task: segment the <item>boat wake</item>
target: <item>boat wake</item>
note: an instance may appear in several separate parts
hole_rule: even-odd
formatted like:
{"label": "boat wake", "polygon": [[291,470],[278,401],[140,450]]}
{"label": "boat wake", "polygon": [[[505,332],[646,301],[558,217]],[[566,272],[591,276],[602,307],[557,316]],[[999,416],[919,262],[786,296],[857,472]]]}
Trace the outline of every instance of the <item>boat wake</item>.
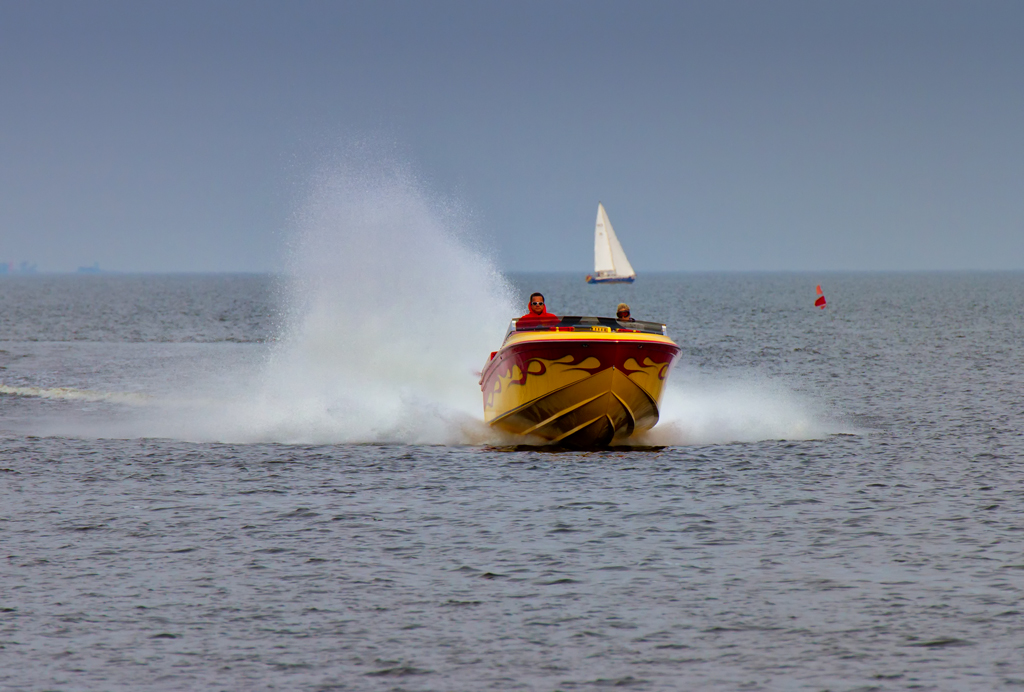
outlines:
{"label": "boat wake", "polygon": [[[526,440],[489,427],[480,419],[478,388],[463,381],[431,393],[427,391],[431,378],[403,382],[367,376],[353,379],[342,367],[327,373],[300,350],[274,354],[266,371],[233,392],[195,392],[191,395],[160,396],[123,392],[106,392],[76,389],[0,386],[0,395],[80,402],[105,402],[128,408],[115,420],[106,410],[102,420],[64,419],[35,426],[36,433],[93,437],[158,437],[198,442],[328,444],[332,443],[481,445],[521,450],[547,443],[541,438]],[[660,422],[651,430],[630,439],[630,447],[693,446],[778,440],[811,440],[855,431],[819,409],[816,404],[770,381],[753,377],[717,379],[680,377],[664,391]]]}
{"label": "boat wake", "polygon": [[702,377],[696,373],[680,372],[678,368],[672,375],[664,394],[659,425],[638,438],[641,444],[665,446],[676,445],[702,445],[771,440],[798,440],[821,439],[837,433],[850,432],[841,422],[820,409],[820,405],[768,379],[754,375]]}
{"label": "boat wake", "polygon": [[154,400],[152,396],[146,394],[125,392],[105,392],[61,387],[53,388],[7,386],[0,384],[0,395],[5,395],[46,399],[91,402],[109,402],[136,406],[152,404]]}

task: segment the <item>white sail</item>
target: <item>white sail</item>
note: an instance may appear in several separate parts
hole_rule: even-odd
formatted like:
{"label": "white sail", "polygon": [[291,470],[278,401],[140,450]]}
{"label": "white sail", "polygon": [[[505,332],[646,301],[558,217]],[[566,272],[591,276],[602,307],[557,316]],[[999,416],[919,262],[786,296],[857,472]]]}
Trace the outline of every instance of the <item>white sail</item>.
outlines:
{"label": "white sail", "polygon": [[595,231],[595,274],[600,277],[635,277],[635,273],[626,256],[611,224],[603,205],[599,202]]}
{"label": "white sail", "polygon": [[600,274],[614,273],[615,269],[608,232],[611,227],[610,221],[607,220],[607,215],[602,204],[599,203],[595,229],[595,243],[594,247],[595,261],[595,273]]}

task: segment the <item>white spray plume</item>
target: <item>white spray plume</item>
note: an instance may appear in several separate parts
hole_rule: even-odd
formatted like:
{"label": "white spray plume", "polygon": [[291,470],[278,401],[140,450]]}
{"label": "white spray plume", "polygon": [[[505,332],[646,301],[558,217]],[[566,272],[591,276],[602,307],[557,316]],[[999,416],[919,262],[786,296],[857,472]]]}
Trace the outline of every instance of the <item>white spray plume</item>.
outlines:
{"label": "white spray plume", "polygon": [[[182,382],[173,396],[157,397],[146,410],[135,409],[126,420],[82,423],[73,434],[126,437],[157,437],[216,442],[478,444],[505,440],[483,423],[479,373],[490,351],[498,347],[513,312],[510,287],[493,263],[471,246],[466,214],[452,205],[438,204],[405,166],[356,152],[349,160],[322,169],[294,218],[286,294],[281,297],[287,316],[280,335],[260,362],[248,356],[226,366],[214,377],[201,376],[190,388]],[[58,427],[67,432],[69,420]]]}
{"label": "white spray plume", "polygon": [[476,374],[501,338],[513,311],[508,284],[490,260],[467,244],[464,217],[451,207],[437,205],[405,167],[393,164],[356,165],[348,163],[322,171],[296,217],[290,264],[289,323],[267,364],[258,394],[250,400],[236,423],[250,429],[243,437],[278,441],[462,443],[486,440],[489,435],[480,419],[482,403]]}

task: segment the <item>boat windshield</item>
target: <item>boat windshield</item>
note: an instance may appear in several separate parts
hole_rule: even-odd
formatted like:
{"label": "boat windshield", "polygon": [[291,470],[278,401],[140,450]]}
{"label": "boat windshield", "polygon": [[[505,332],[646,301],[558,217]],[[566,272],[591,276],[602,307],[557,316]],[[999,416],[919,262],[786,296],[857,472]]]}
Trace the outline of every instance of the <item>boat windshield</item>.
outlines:
{"label": "boat windshield", "polygon": [[583,316],[564,316],[556,323],[548,323],[541,326],[517,327],[517,318],[511,321],[506,336],[517,331],[554,331],[607,332],[634,332],[663,335],[667,333],[666,326],[662,323],[643,321],[628,321],[605,317]]}

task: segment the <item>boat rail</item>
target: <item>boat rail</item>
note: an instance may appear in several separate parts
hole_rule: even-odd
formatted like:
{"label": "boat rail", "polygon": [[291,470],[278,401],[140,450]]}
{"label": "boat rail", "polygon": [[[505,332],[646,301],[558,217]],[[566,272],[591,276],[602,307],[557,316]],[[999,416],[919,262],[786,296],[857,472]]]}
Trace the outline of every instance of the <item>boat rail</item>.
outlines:
{"label": "boat rail", "polygon": [[556,323],[525,327],[517,327],[518,319],[512,319],[506,334],[506,339],[512,334],[518,332],[536,332],[563,331],[604,333],[613,332],[640,333],[663,335],[667,335],[667,329],[665,324],[656,322],[620,320],[616,318],[588,316],[564,316]]}

